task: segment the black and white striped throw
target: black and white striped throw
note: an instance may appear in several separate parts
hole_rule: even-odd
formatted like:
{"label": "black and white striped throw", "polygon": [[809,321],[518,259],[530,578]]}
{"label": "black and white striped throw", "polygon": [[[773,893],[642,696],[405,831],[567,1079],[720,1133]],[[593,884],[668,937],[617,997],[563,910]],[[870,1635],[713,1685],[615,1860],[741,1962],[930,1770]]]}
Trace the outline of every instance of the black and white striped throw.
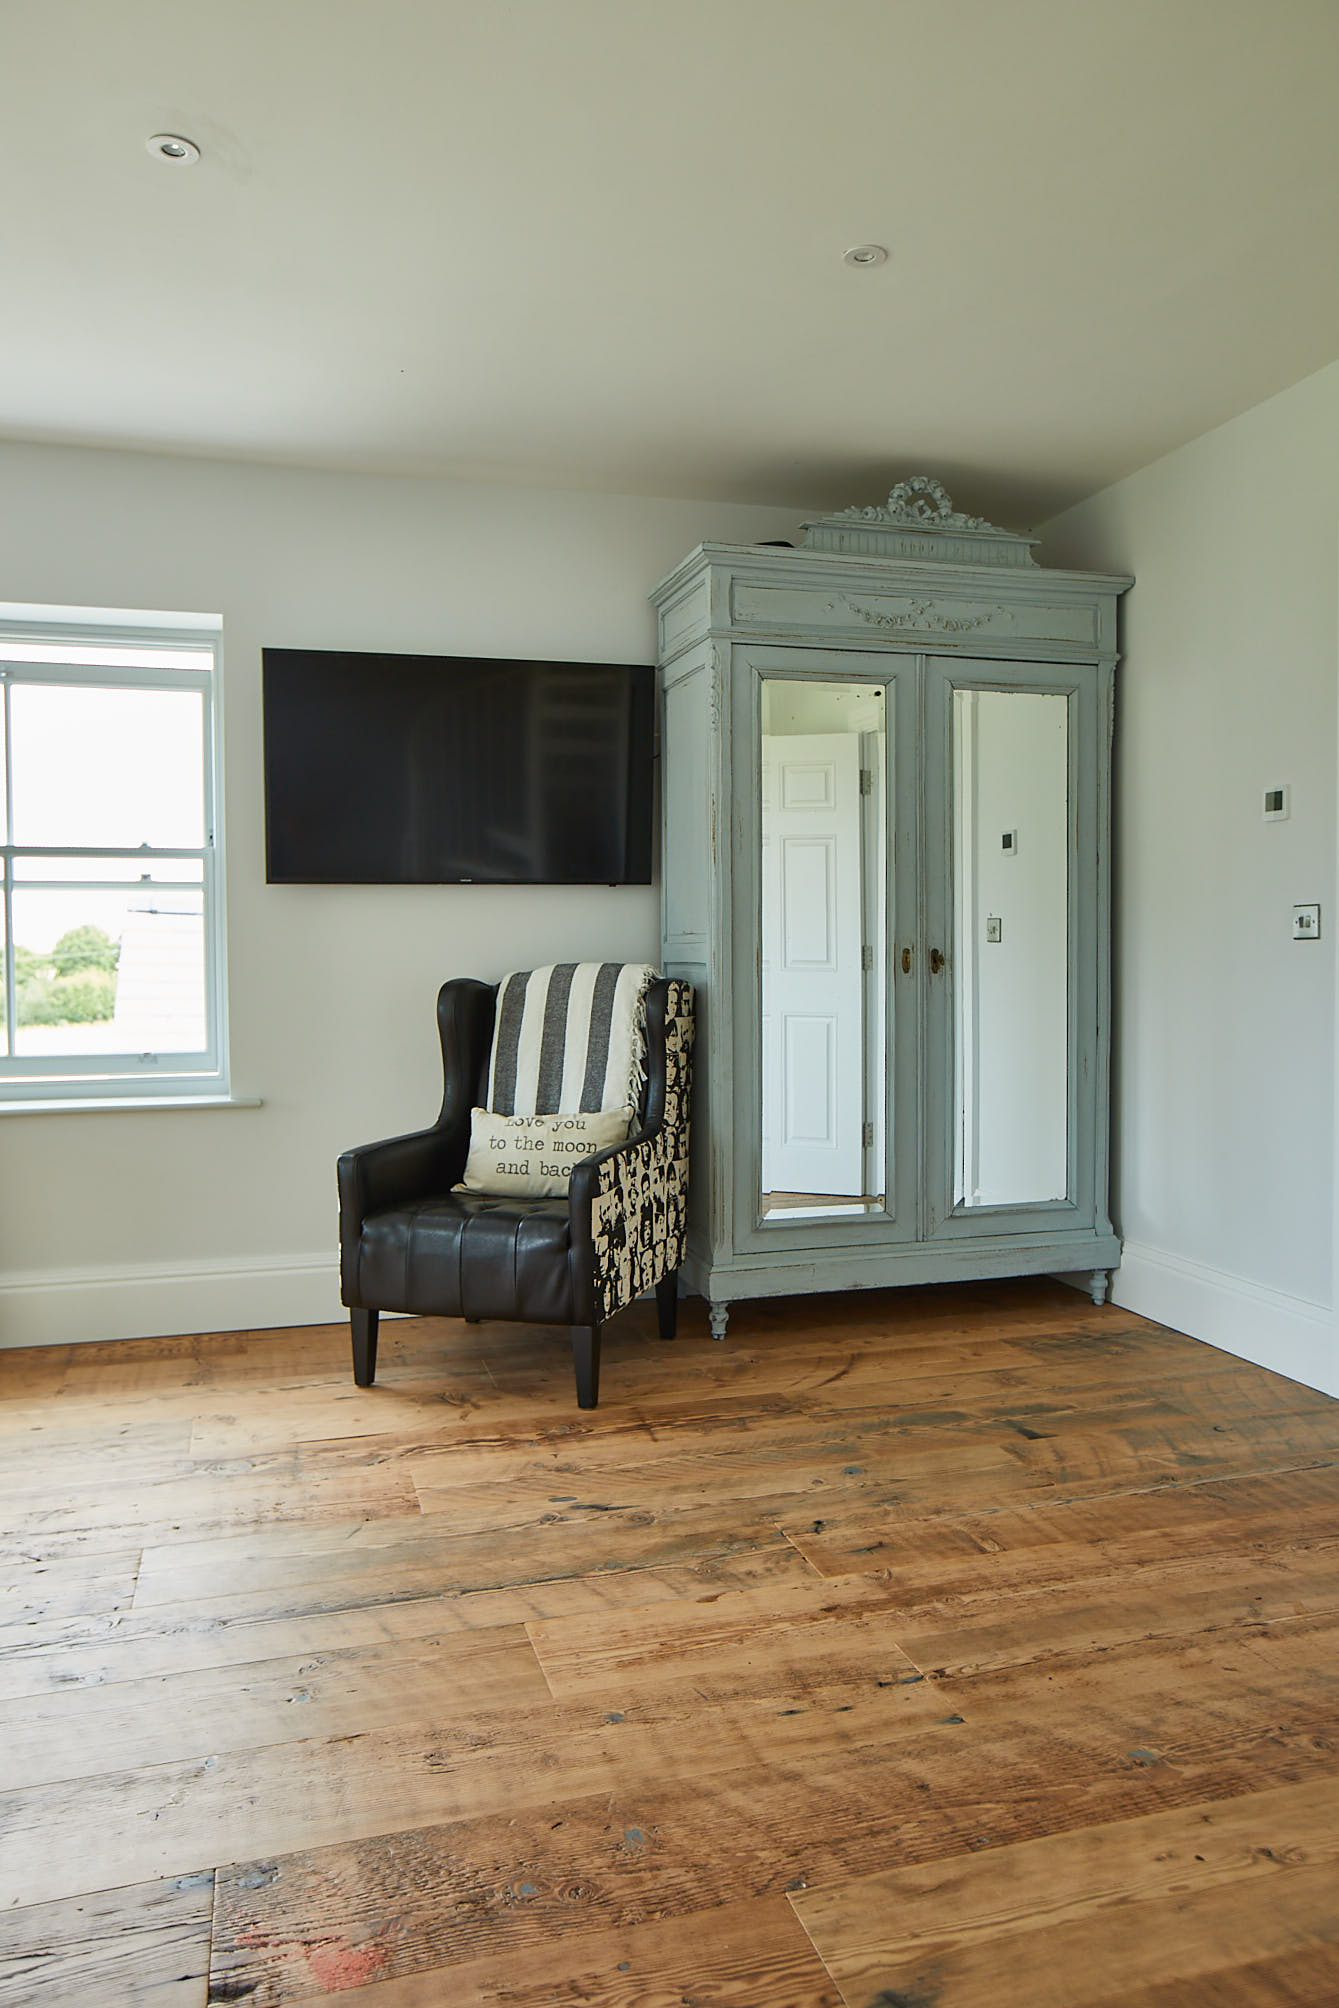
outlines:
{"label": "black and white striped throw", "polygon": [[488,1106],[495,1114],[536,1115],[617,1109],[638,1103],[644,1072],[645,993],[657,973],[651,966],[588,962],[555,965],[507,974],[500,983],[488,1077]]}

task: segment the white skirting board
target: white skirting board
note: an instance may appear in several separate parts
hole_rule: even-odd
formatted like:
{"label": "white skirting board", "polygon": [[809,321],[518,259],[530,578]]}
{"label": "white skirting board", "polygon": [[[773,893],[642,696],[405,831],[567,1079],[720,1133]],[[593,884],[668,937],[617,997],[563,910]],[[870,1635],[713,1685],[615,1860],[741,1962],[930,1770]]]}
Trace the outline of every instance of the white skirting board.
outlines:
{"label": "white skirting board", "polygon": [[[0,1275],[0,1348],[340,1322],[346,1315],[339,1301],[338,1256],[333,1252],[302,1256],[254,1256],[146,1266],[122,1265]],[[1159,1249],[1126,1241],[1112,1285],[1112,1301],[1125,1308],[1321,1391],[1339,1397],[1339,1333],[1333,1311]],[[1065,1279],[1086,1290],[1087,1275]]]}
{"label": "white skirting board", "polygon": [[1111,1279],[1113,1303],[1327,1394],[1339,1396],[1339,1337],[1334,1310],[1155,1248],[1125,1241],[1120,1266]]}
{"label": "white skirting board", "polygon": [[51,1272],[14,1272],[0,1276],[0,1348],[328,1323],[341,1320],[338,1254],[333,1252],[301,1256],[241,1256],[234,1259],[69,1269]]}

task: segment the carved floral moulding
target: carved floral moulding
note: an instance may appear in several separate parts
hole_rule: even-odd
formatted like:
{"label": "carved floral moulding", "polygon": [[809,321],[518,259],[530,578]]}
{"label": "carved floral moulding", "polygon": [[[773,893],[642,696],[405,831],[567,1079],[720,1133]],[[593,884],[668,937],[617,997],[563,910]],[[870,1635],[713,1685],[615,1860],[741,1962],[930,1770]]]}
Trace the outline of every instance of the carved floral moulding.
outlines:
{"label": "carved floral moulding", "polygon": [[867,625],[888,628],[949,634],[970,632],[987,627],[1013,629],[1016,625],[1015,609],[1001,603],[971,613],[957,608],[951,613],[945,613],[931,600],[909,600],[891,612],[873,608],[848,596],[840,602],[830,600],[825,610],[838,614],[842,608]]}
{"label": "carved floral moulding", "polygon": [[899,482],[890,492],[886,505],[856,506],[804,523],[804,548],[855,555],[878,555],[1019,568],[1036,566],[1031,547],[1039,540],[1032,536],[1011,532],[953,509],[951,499],[940,483],[924,474]]}

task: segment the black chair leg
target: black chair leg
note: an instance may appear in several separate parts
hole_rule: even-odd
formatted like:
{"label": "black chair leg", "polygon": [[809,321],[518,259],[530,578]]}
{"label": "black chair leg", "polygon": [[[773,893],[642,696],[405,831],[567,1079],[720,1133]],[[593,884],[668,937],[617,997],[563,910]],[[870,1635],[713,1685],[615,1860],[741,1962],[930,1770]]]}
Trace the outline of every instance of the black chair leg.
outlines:
{"label": "black chair leg", "polygon": [[677,1293],[678,1271],[673,1269],[655,1285],[656,1292],[659,1336],[663,1341],[675,1338],[677,1325]]}
{"label": "black chair leg", "polygon": [[372,1385],[375,1377],[378,1333],[378,1310],[353,1308],[350,1312],[354,1375],[355,1383],[362,1388]]}
{"label": "black chair leg", "polygon": [[572,1346],[579,1408],[592,1409],[597,1405],[599,1378],[601,1331],[599,1322],[592,1325],[572,1327]]}

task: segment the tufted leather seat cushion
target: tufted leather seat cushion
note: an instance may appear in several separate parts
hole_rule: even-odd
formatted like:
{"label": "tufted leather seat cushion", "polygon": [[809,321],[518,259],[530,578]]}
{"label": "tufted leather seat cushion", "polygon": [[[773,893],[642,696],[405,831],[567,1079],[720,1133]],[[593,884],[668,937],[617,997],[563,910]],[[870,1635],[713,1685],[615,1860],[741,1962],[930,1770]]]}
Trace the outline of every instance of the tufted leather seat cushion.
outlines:
{"label": "tufted leather seat cushion", "polygon": [[373,1213],[363,1220],[358,1259],[358,1300],[420,1314],[569,1324],[576,1323],[568,1196],[527,1201],[451,1192]]}

